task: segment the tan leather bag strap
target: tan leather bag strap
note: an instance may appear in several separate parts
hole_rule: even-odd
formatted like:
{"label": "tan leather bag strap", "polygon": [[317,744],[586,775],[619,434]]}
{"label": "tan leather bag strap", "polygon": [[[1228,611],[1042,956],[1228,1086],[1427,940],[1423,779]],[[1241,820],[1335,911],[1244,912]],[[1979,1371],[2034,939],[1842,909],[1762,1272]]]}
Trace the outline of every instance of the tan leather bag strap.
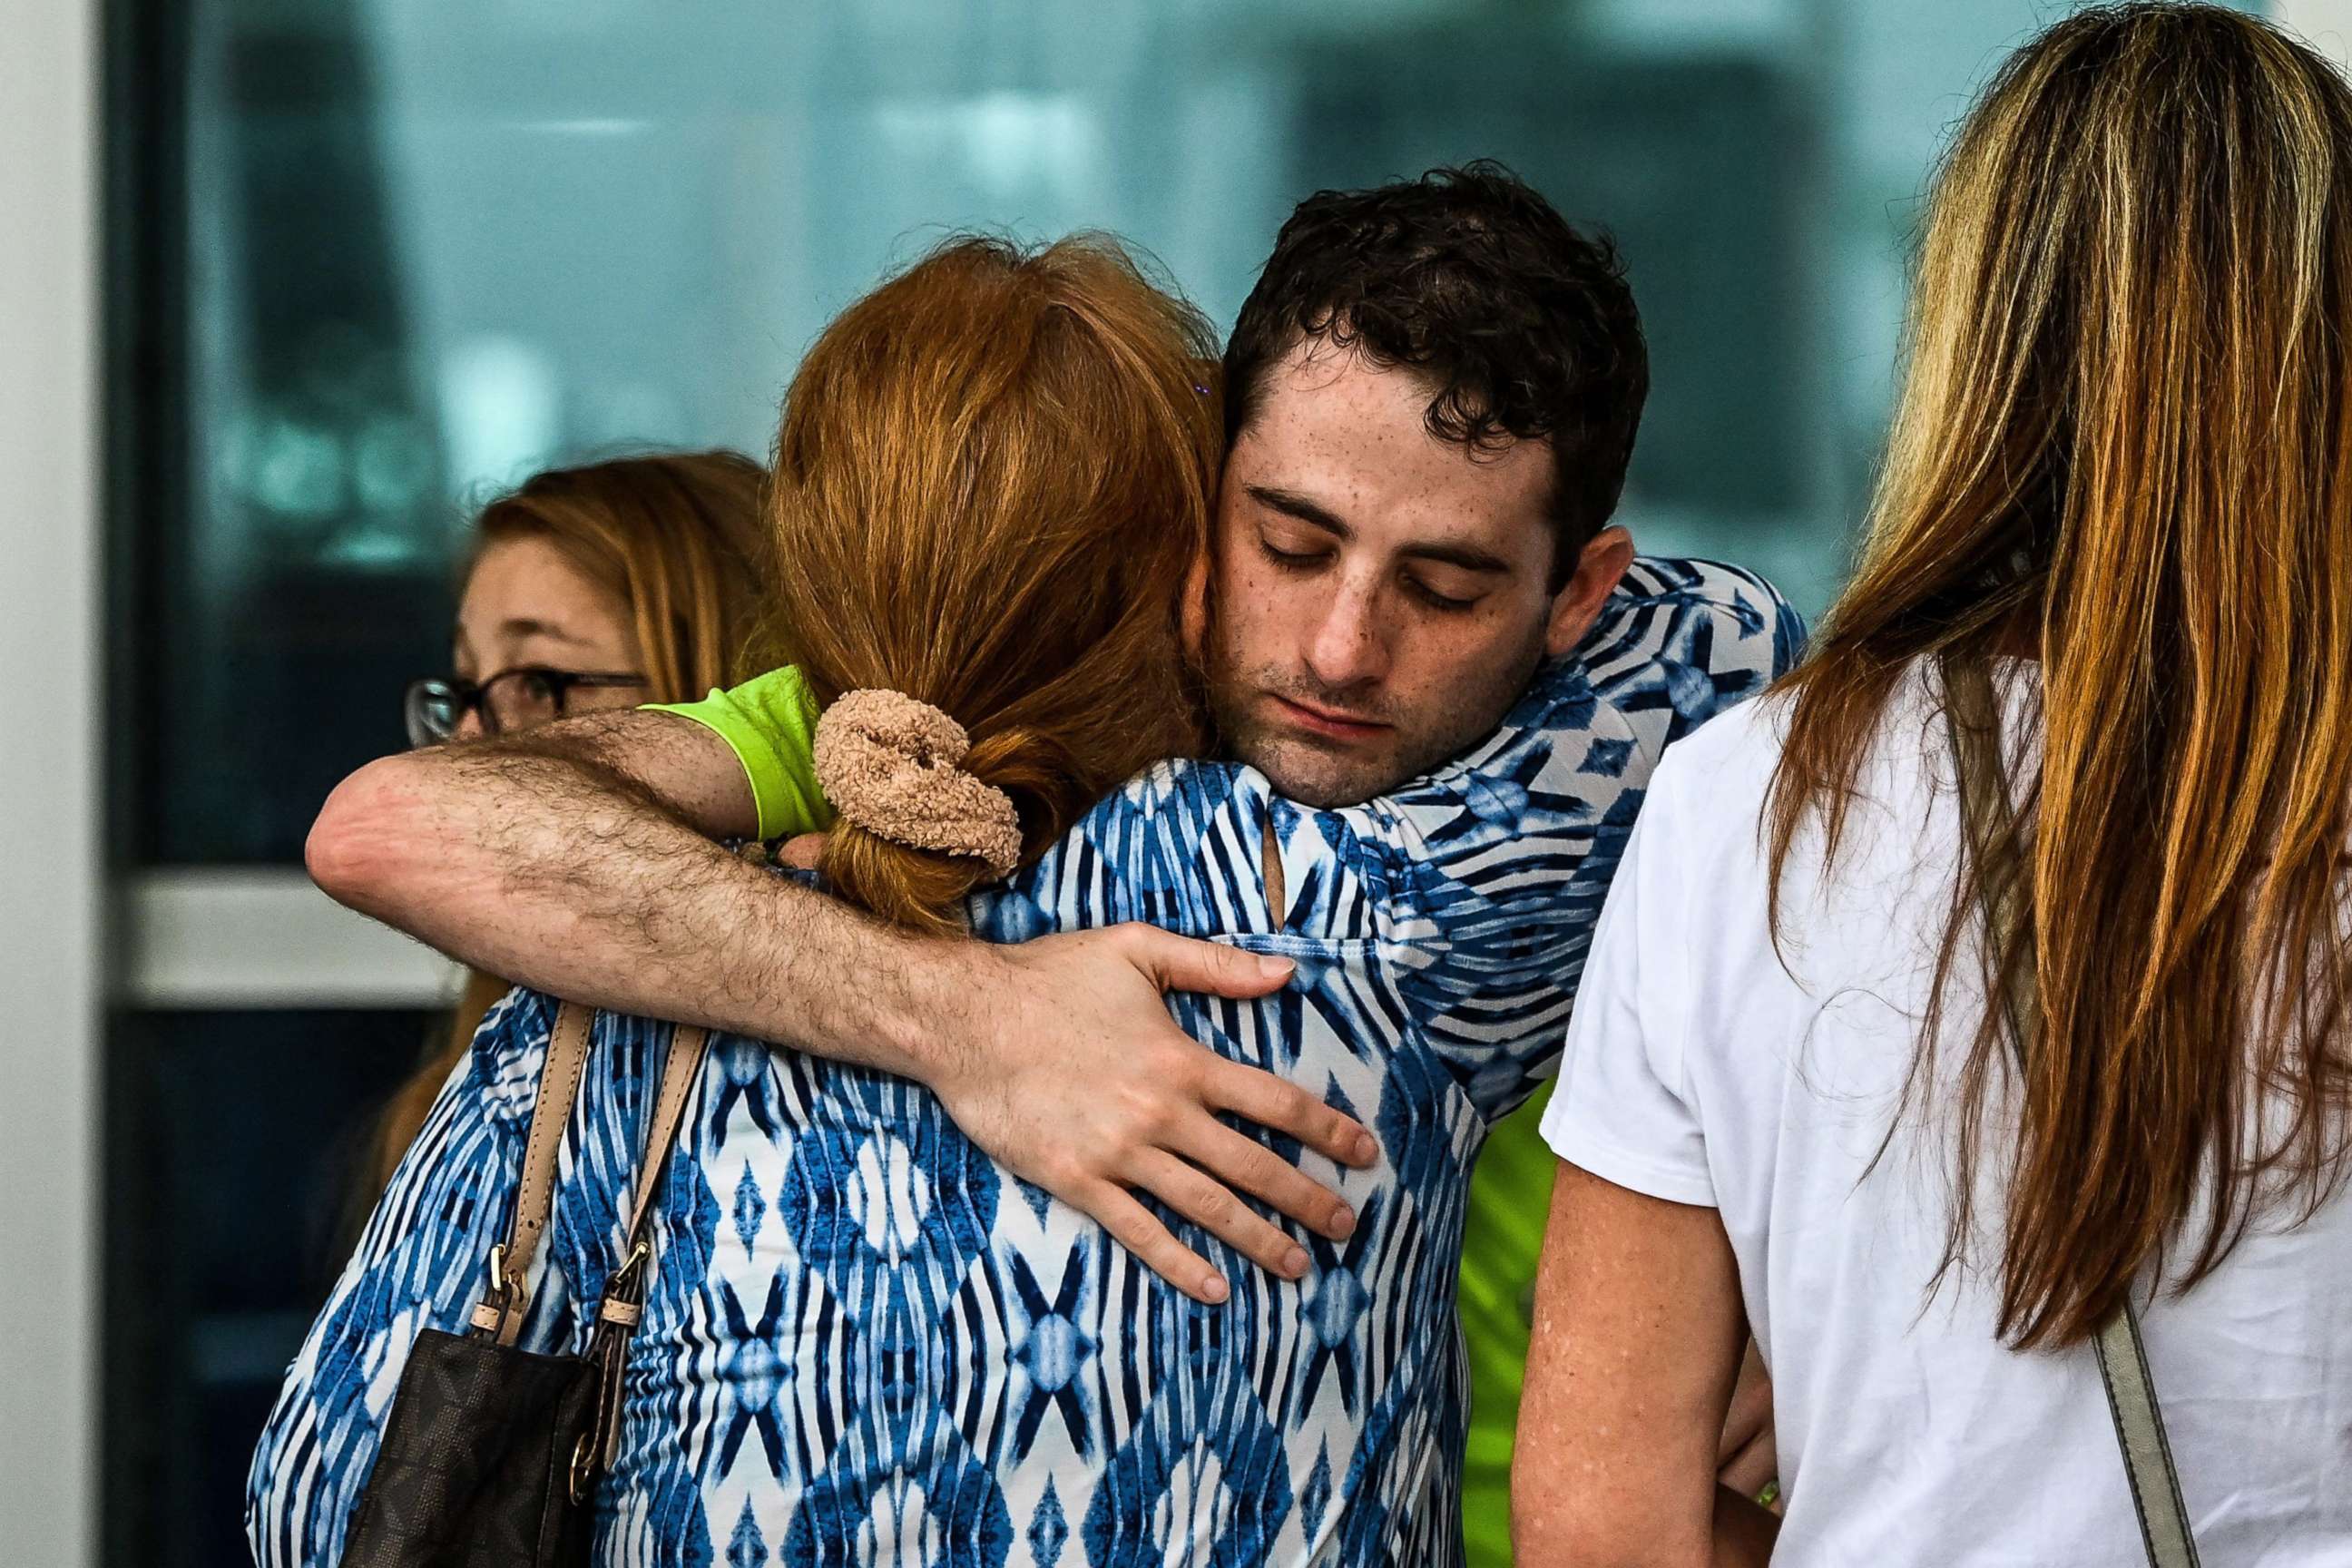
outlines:
{"label": "tan leather bag strap", "polygon": [[[2152,1568],[2198,1568],[2198,1553],[2146,1355],[2137,1308],[2127,1297],[2094,1336],[2095,1351],[2147,1560]],[[2012,868],[1996,881],[1987,876],[1986,847],[2013,825],[2013,807],[2000,764],[1999,707],[1988,673],[1979,665],[1947,659],[1944,668],[1948,722],[1959,784],[1966,831],[1977,873],[1989,939],[1997,943],[2028,919],[2024,879]],[[2021,1065],[2042,1022],[2030,951],[2000,976],[1999,1002],[2007,1016]]]}
{"label": "tan leather bag strap", "polygon": [[[591,1042],[594,1010],[565,1001],[559,1005],[531,1116],[513,1213],[506,1239],[492,1250],[490,1284],[470,1318],[475,1328],[492,1332],[500,1345],[512,1346],[520,1333],[525,1314],[527,1277],[550,1222],[561,1144],[579,1092]],[[666,1168],[687,1100],[707,1047],[707,1031],[682,1026],[675,1032],[646,1136],[645,1156],[630,1207],[624,1257],[625,1272],[642,1240],[661,1172]]]}
{"label": "tan leather bag strap", "polygon": [[509,1265],[519,1280],[534,1259],[551,1215],[554,1184],[562,1142],[576,1100],[590,1047],[593,1011],[563,1002],[553,1025],[530,1127],[515,1210],[508,1239]]}
{"label": "tan leather bag strap", "polygon": [[491,1249],[489,1281],[483,1300],[471,1317],[475,1328],[493,1331],[499,1344],[511,1346],[520,1332],[524,1313],[526,1279],[549,1221],[561,1143],[580,1089],[591,1039],[593,1011],[564,1002],[558,1006],[533,1106],[514,1208],[505,1240]]}
{"label": "tan leather bag strap", "polygon": [[652,1253],[646,1229],[709,1046],[707,1030],[676,1025],[649,1121],[639,1173],[631,1203],[621,1263],[608,1279],[598,1307],[589,1356],[598,1368],[599,1391],[593,1425],[573,1455],[571,1479],[574,1500],[583,1500],[594,1470],[612,1465],[621,1432],[621,1384],[627,1342],[641,1321]]}
{"label": "tan leather bag strap", "polygon": [[708,1032],[698,1026],[675,1026],[658,1092],[648,1125],[641,1166],[629,1213],[625,1246],[631,1250],[642,1244],[654,1205],[707,1050]]}

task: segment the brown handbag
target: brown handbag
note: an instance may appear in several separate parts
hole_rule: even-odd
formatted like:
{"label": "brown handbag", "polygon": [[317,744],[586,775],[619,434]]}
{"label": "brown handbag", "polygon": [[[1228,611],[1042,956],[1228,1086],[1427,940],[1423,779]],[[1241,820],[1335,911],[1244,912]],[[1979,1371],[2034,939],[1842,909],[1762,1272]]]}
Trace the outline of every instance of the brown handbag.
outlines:
{"label": "brown handbag", "polygon": [[506,1239],[490,1249],[488,1287],[464,1335],[427,1328],[417,1336],[397,1387],[374,1468],[354,1511],[341,1560],[345,1568],[571,1568],[589,1563],[593,1485],[618,1443],[620,1380],[629,1340],[642,1315],[652,1204],[708,1044],[705,1030],[679,1026],[673,1036],[646,1135],[621,1258],[595,1310],[593,1332],[584,1355],[543,1355],[516,1347],[528,1303],[525,1280],[550,1219],[558,1155],[590,1047],[593,1011],[566,1002],[559,1007],[530,1121],[516,1205]]}

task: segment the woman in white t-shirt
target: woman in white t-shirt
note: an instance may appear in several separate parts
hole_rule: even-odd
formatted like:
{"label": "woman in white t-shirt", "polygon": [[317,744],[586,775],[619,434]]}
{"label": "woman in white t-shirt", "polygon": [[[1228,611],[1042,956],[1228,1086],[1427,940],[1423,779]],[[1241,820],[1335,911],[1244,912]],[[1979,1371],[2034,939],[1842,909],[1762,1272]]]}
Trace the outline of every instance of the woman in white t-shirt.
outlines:
{"label": "woman in white t-shirt", "polygon": [[[1563,1161],[1540,1281],[1515,1488],[1520,1563],[2131,1564],[2159,1559],[2167,1525],[2161,1458],[2147,1447],[2144,1497],[2130,1487],[2093,1342],[2134,1301],[2189,1532],[2211,1564],[2352,1564],[2352,1203],[2346,1200],[2352,716],[2352,93],[2322,59],[2257,19],[2207,5],[2124,5],[2070,17],[2010,58],[1962,128],[1939,180],[1921,258],[1909,375],[1864,560],[1803,667],[1776,692],[1681,742],[1661,764],[1593,945],[1546,1133]],[[1784,1521],[1717,1487],[1715,1437],[1751,1329],[1775,1386]]]}

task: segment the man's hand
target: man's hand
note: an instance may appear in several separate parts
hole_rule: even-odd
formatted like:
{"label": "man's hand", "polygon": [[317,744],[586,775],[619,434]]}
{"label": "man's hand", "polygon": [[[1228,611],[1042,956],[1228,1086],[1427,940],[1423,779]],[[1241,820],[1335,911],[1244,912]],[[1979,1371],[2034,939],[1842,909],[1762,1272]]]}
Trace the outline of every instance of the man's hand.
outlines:
{"label": "man's hand", "polygon": [[[1747,1347],[1718,1447],[1718,1483],[1724,1487],[1762,1503],[1766,1488],[1776,1487],[1778,1469],[1771,1384],[1754,1340]],[[1773,1503],[1763,1504],[1779,1513],[1777,1495]]]}
{"label": "man's hand", "polygon": [[1182,990],[1246,1000],[1280,989],[1293,972],[1290,963],[1132,924],[999,948],[976,943],[956,950],[971,973],[952,1033],[969,1040],[967,1048],[940,1057],[924,1076],[959,1127],[1003,1165],[1094,1218],[1156,1273],[1204,1303],[1226,1300],[1228,1283],[1133,1195],[1145,1192],[1286,1279],[1301,1277],[1309,1261],[1304,1249],[1236,1195],[1244,1192],[1334,1240],[1351,1234],[1356,1215],[1344,1201],[1264,1145],[1220,1121],[1219,1111],[1288,1135],[1344,1165],[1362,1167],[1377,1158],[1377,1142],[1361,1125],[1286,1080],[1211,1052],[1173,1024],[1161,994]]}

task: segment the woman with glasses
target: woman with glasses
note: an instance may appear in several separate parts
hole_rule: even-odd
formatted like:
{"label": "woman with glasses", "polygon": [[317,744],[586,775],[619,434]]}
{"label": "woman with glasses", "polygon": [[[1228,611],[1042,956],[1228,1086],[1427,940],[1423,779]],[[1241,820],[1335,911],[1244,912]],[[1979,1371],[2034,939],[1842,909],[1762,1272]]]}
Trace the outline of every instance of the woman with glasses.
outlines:
{"label": "woman with glasses", "polygon": [[[404,710],[410,742],[419,746],[522,730],[564,716],[646,704],[688,702],[745,674],[762,579],[761,466],[730,451],[626,457],[539,473],[482,510],[465,570],[449,676],[418,679],[408,688]],[[505,978],[469,973],[450,1033],[393,1100],[378,1130],[370,1168],[379,1191],[421,1126],[428,1107],[491,1005],[510,988]]]}

